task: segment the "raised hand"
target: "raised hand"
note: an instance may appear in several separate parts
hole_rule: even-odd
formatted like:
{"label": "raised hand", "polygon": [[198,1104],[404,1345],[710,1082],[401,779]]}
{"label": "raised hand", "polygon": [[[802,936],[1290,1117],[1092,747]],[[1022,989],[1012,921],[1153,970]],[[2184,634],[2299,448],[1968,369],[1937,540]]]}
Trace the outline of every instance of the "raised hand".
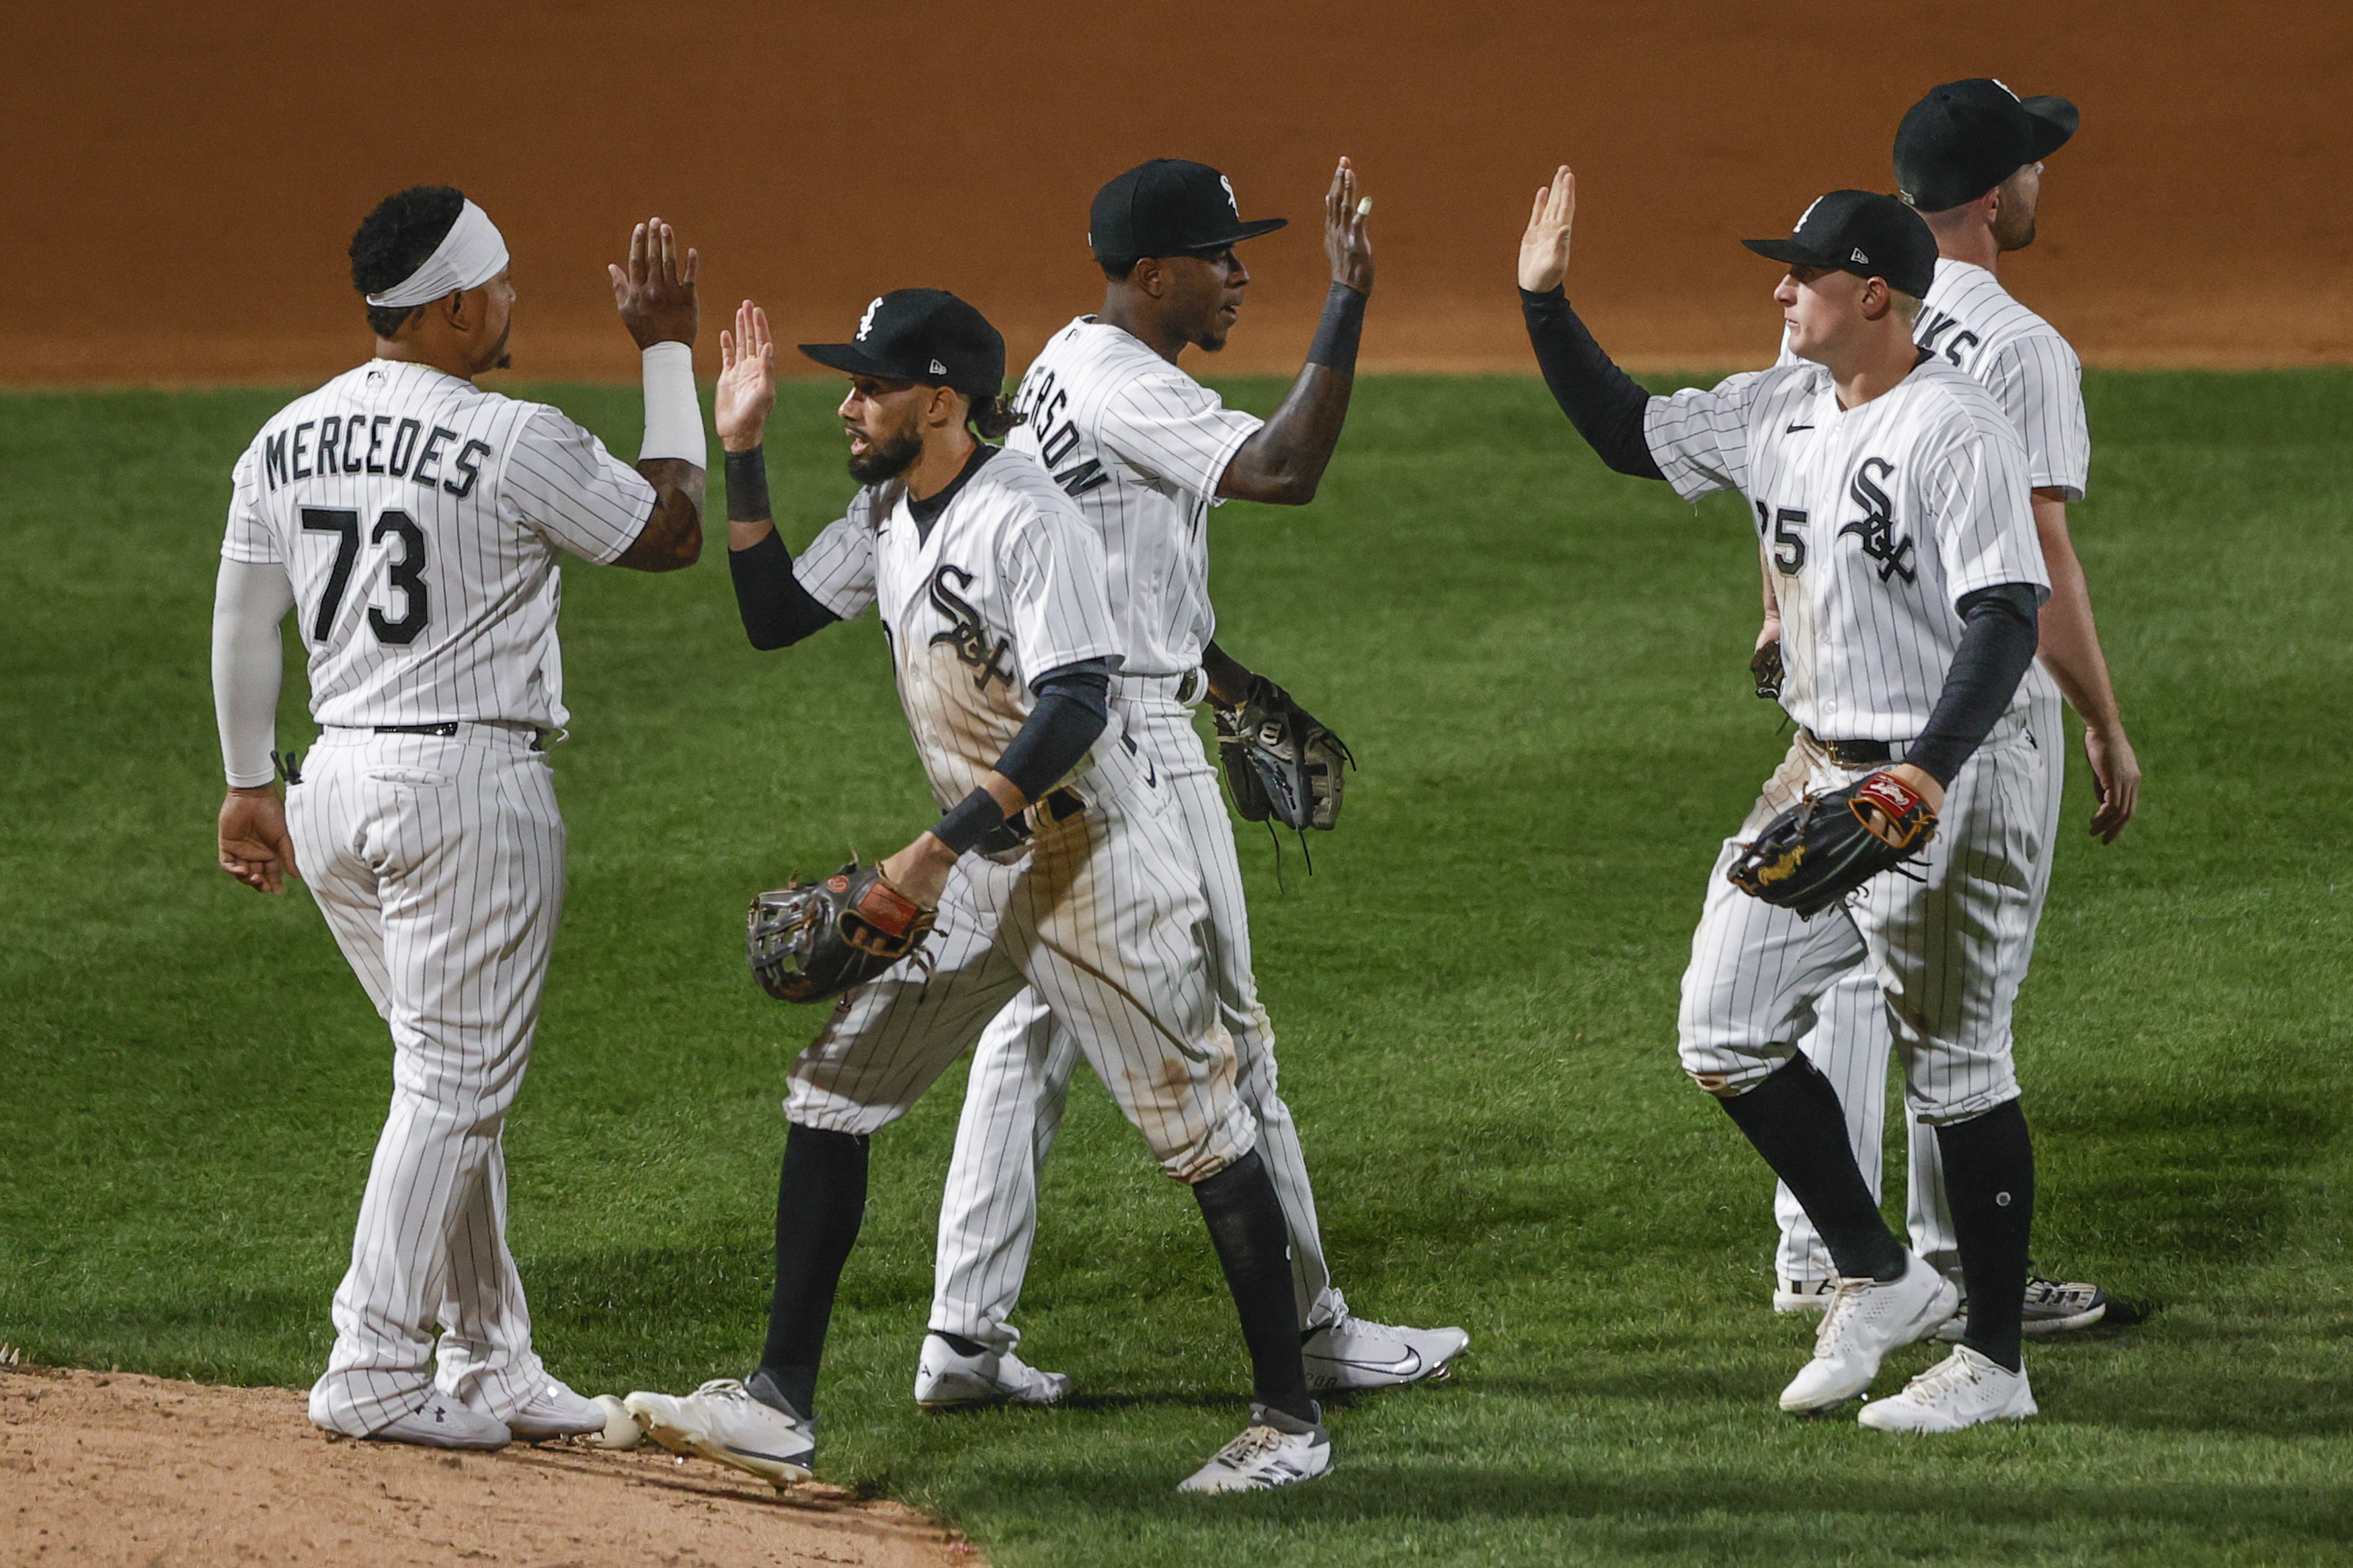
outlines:
{"label": "raised hand", "polygon": [[634,227],[626,268],[607,264],[616,303],[625,326],[641,350],[666,340],[694,343],[699,329],[699,310],[695,284],[699,256],[688,248],[681,260],[673,229],[657,217]]}
{"label": "raised hand", "polygon": [[714,394],[714,422],[723,447],[730,451],[749,451],[763,444],[765,426],[776,401],[775,349],[765,312],[747,299],[739,305],[733,332],[721,330],[722,370]]}
{"label": "raised hand", "polygon": [[1338,163],[1326,198],[1324,245],[1331,265],[1333,280],[1368,294],[1374,282],[1375,268],[1366,222],[1371,205],[1370,197],[1359,197],[1357,177],[1349,160],[1344,156]]}
{"label": "raised hand", "polygon": [[1548,186],[1538,189],[1519,251],[1518,278],[1520,286],[1532,293],[1545,293],[1561,285],[1569,262],[1576,201],[1576,179],[1568,166],[1561,165]]}

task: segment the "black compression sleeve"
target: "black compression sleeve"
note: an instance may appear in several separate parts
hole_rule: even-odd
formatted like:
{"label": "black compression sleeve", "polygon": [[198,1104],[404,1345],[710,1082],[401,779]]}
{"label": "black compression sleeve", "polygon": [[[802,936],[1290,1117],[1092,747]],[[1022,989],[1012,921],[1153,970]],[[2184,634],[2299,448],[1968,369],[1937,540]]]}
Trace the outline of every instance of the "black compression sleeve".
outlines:
{"label": "black compression sleeve", "polygon": [[1644,435],[1644,416],[1651,395],[1612,363],[1569,306],[1561,288],[1541,294],[1520,290],[1524,313],[1541,371],[1551,392],[1576,428],[1612,470],[1633,477],[1659,479],[1663,478]]}
{"label": "black compression sleeve", "polygon": [[2038,641],[2038,596],[2036,588],[2025,584],[2005,584],[1965,595],[1957,605],[1966,627],[1928,723],[1908,749],[1905,759],[1947,786],[2008,708],[2034,655]]}
{"label": "black compression sleeve", "polygon": [[725,452],[724,466],[727,513],[729,521],[755,521],[769,520],[773,515],[766,478],[764,447],[754,447],[745,452]]}
{"label": "black compression sleeve", "polygon": [[754,546],[729,552],[729,564],[743,622],[752,646],[762,650],[779,648],[795,643],[840,619],[809,594],[795,576],[793,557],[773,531]]}
{"label": "black compression sleeve", "polygon": [[1108,723],[1108,670],[1102,661],[1091,661],[1044,674],[1035,684],[1039,700],[1022,728],[998,759],[995,770],[1012,783],[1025,800],[1034,802],[1073,767],[1100,736]]}
{"label": "black compression sleeve", "polygon": [[1314,339],[1306,357],[1306,363],[1324,365],[1345,373],[1354,374],[1367,295],[1337,280],[1331,285]]}

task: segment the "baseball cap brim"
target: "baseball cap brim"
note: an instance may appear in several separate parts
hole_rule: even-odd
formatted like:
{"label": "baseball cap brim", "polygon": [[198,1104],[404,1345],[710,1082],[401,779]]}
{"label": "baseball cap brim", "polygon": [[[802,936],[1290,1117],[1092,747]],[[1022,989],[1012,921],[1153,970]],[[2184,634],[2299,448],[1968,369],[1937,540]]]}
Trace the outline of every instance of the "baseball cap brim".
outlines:
{"label": "baseball cap brim", "polygon": [[799,352],[815,362],[846,374],[868,376],[881,380],[904,381],[913,379],[902,367],[888,365],[854,342],[850,343],[797,344]]}
{"label": "baseball cap brim", "polygon": [[1774,239],[1750,239],[1741,241],[1744,247],[1759,255],[1788,265],[1802,266],[1828,270],[1838,270],[1839,264],[1836,258],[1826,254],[1811,250],[1800,245],[1792,237]]}
{"label": "baseball cap brim", "polygon": [[2058,96],[2043,95],[2021,100],[2021,105],[2031,121],[2032,142],[2030,161],[2041,161],[2065,144],[2079,128],[2080,111],[2071,101]]}
{"label": "baseball cap brim", "polygon": [[1245,240],[1257,237],[1286,226],[1289,221],[1283,217],[1240,222],[1230,232],[1198,241],[1175,254],[1205,254],[1217,252]]}

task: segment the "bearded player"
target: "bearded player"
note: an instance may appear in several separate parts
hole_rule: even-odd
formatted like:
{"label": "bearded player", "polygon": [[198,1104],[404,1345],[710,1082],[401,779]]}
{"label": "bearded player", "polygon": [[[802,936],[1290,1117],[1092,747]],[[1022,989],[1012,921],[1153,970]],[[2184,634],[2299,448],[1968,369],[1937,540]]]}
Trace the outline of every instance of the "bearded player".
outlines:
{"label": "bearded player", "polygon": [[[1261,1126],[1259,1148],[1282,1204],[1308,1373],[1316,1388],[1366,1390],[1442,1375],[1469,1340],[1460,1328],[1407,1329],[1356,1319],[1329,1277],[1305,1158],[1291,1112],[1279,1093],[1272,1030],[1255,987],[1248,918],[1230,818],[1192,716],[1204,700],[1233,711],[1268,686],[1219,647],[1208,584],[1207,514],[1229,498],[1297,506],[1313,500],[1343,427],[1374,265],[1355,170],[1342,159],[1326,193],[1324,241],[1333,280],[1306,364],[1271,420],[1231,410],[1177,364],[1184,349],[1222,350],[1251,278],[1236,247],[1286,220],[1242,220],[1230,180],[1204,163],[1159,158],[1122,174],[1101,189],[1091,206],[1089,241],[1108,284],[1100,313],[1077,319],[1049,341],[1025,375],[1017,404],[1026,417],[1007,444],[1046,466],[1102,542],[1124,658],[1112,684],[1112,704],[1171,790],[1208,898],[1211,965],[1220,1026],[1239,1056],[1241,1094]],[[921,1351],[913,1396],[927,1408],[1001,1401],[1051,1404],[1069,1389],[1069,1378],[1029,1366],[1014,1351],[1021,1333],[1010,1321],[1034,1245],[1039,1174],[1059,1125],[1080,1051],[1068,1022],[1028,991],[992,1023],[976,1050],[940,1218],[931,1329]]]}
{"label": "bearded player", "polygon": [[[1877,977],[1905,1067],[1908,1107],[1940,1141],[1971,1318],[1952,1355],[1859,1415],[1872,1428],[1936,1433],[2036,1414],[2020,1342],[2033,1191],[2033,1154],[2010,1053],[2010,1013],[2031,952],[2039,879],[2054,834],[2049,742],[2033,734],[2021,680],[2034,659],[2038,610],[2049,586],[2031,513],[2024,446],[1992,395],[1956,365],[1916,350],[1911,330],[1935,279],[1936,240],[1918,216],[1892,197],[1841,190],[1817,200],[1787,239],[1746,242],[1788,268],[1774,292],[1799,363],[1654,399],[1609,363],[1563,295],[1575,209],[1575,180],[1565,166],[1536,197],[1518,258],[1524,312],[1547,382],[1578,431],[1613,469],[1671,483],[1683,499],[1734,489],[1750,504],[1784,616],[1785,705],[1800,726],[1788,755],[1715,861],[1683,983],[1681,1059],[1800,1201],[1839,1274],[1810,1363],[1781,1393],[1785,1411],[1823,1412],[1869,1390],[1887,1352],[1933,1334],[1957,1308],[1954,1284],[1890,1234],[1858,1166],[1836,1090],[1796,1046],[1824,991],[1860,963]],[[1820,905],[1779,901],[1812,879],[1816,847],[1858,845],[1868,834],[1906,858],[1848,855],[1876,876],[1820,883]],[[1751,852],[1797,824],[1799,848],[1760,866]]]}
{"label": "bearded player", "polygon": [[730,561],[745,629],[756,647],[779,648],[872,608],[884,622],[901,700],[941,816],[880,868],[885,888],[938,918],[931,948],[850,990],[793,1067],[776,1224],[776,1276],[767,1343],[748,1379],[715,1379],[685,1397],[636,1392],[627,1403],[658,1442],[785,1483],[809,1474],[816,1447],[818,1380],[837,1285],[863,1219],[871,1137],[902,1115],[1025,985],[1065,1021],[1093,1068],[1168,1175],[1189,1185],[1231,1289],[1251,1363],[1254,1396],[1247,1427],[1178,1488],[1214,1493],[1282,1486],[1324,1473],[1332,1450],[1303,1366],[1279,1205],[1222,1032],[1198,934],[1208,916],[1197,870],[1163,779],[1106,700],[1120,651],[1097,539],[1036,458],[979,440],[1008,429],[1003,340],[973,306],[942,290],[913,288],[875,299],[849,342],[803,345],[803,353],[850,378],[841,411],[858,495],[796,561],[773,529],[762,446],[776,384],[765,317],[746,302],[723,346],[716,418],[728,456]]}
{"label": "bearded player", "polygon": [[[1918,346],[1967,371],[1995,395],[2026,445],[2036,529],[2053,592],[2041,612],[2038,664],[2021,684],[2030,705],[2029,728],[2053,750],[2047,786],[2056,797],[2064,784],[2061,694],[2081,717],[2097,802],[2089,828],[2111,844],[2134,815],[2141,779],[2094,626],[2087,587],[2068,531],[2067,505],[2084,497],[2091,451],[2077,357],[2056,330],[2015,300],[1996,278],[2000,258],[2033,243],[2044,159],[2070,140],[2079,121],[2075,105],[2053,96],[2021,100],[1998,80],[1976,79],[1939,85],[1905,114],[1895,137],[1894,165],[1902,198],[1922,213],[1940,249],[1935,277],[1914,331]],[[1861,1168],[1875,1196],[1881,1188],[1883,1090],[1892,1040],[1877,982],[1859,971],[1832,986],[1801,1047],[1840,1092]],[[1937,1138],[1918,1121],[1907,1119],[1909,1237],[1914,1249],[1950,1279],[1960,1274]],[[1781,1230],[1774,1301],[1777,1310],[1820,1310],[1834,1288],[1834,1268],[1799,1205],[1783,1185],[1774,1204]],[[2108,1300],[2096,1285],[2029,1276],[2023,1306],[2022,1331],[2031,1337],[2084,1328],[2104,1317]],[[1780,634],[1769,563],[1765,566],[1766,623],[1758,637],[1759,657],[1771,658]],[[2047,891],[2050,857],[2038,859],[2037,903]],[[1966,1316],[1951,1321],[1939,1335],[1957,1338]],[[1785,344],[1782,363],[1797,363]]]}
{"label": "bearded player", "polygon": [[[387,198],[361,224],[349,253],[375,343],[374,358],[273,416],[237,462],[213,620],[215,695],[229,792],[219,815],[219,864],[244,883],[273,894],[300,874],[394,1039],[394,1095],[361,1203],[350,1268],[333,1297],[334,1346],[309,1400],[313,1423],[346,1436],[468,1449],[600,1430],[604,1415],[548,1373],[532,1349],[528,1307],[507,1242],[502,1127],[527,1064],[564,890],[565,833],[545,749],[567,723],[556,631],[560,552],[647,572],[688,566],[699,557],[705,445],[692,380],[696,258],[658,218],[635,228],[627,267],[610,268],[616,305],[643,355],[647,432],[634,468],[557,410],[480,389],[473,378],[505,364],[515,296],[503,238],[480,208],[449,187],[414,187]],[[273,784],[274,720],[281,674],[280,621],[296,611],[320,738],[280,799]]]}

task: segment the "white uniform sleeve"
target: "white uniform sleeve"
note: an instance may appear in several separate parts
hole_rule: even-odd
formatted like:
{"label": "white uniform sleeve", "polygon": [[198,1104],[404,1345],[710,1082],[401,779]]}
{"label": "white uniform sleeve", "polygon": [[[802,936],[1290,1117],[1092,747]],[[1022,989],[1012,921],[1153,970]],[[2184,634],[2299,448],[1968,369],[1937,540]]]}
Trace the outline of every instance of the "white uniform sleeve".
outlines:
{"label": "white uniform sleeve", "polygon": [[1107,658],[1115,668],[1121,659],[1104,585],[1108,574],[1099,537],[1073,508],[1064,505],[1043,505],[1016,516],[1007,528],[998,545],[998,574],[1007,592],[1015,658],[1025,686],[1051,671],[1085,660]]}
{"label": "white uniform sleeve", "polygon": [[269,784],[274,775],[275,718],[284,671],[280,626],[296,598],[284,565],[225,558],[218,571],[212,628],[212,669],[216,722],[228,784],[251,789]]}
{"label": "white uniform sleeve", "polygon": [[2035,584],[2041,600],[2049,597],[2049,579],[2031,511],[2024,447],[2013,429],[1988,416],[1978,420],[1954,419],[1943,450],[1931,458],[1923,477],[1924,514],[1933,531],[1952,604],[1978,590],[2013,582]]}
{"label": "white uniform sleeve", "polygon": [[655,500],[653,486],[632,467],[614,458],[595,436],[553,407],[540,406],[522,422],[504,468],[500,503],[506,515],[555,545],[597,563],[608,563],[625,552],[649,522]]}
{"label": "white uniform sleeve", "polygon": [[282,559],[279,542],[262,513],[260,485],[259,479],[259,449],[258,442],[242,455],[233,468],[233,490],[221,554],[227,560],[255,564],[280,564]]}
{"label": "white uniform sleeve", "polygon": [[1690,388],[1651,400],[1645,412],[1644,435],[1654,459],[1679,496],[1689,502],[1717,489],[1744,489],[1749,477],[1751,417],[1761,387],[1775,372],[1749,372],[1730,376],[1711,390]]}
{"label": "white uniform sleeve", "polygon": [[1236,452],[1264,423],[1251,415],[1225,407],[1219,395],[1180,373],[1134,378],[1106,403],[1100,417],[1098,438],[1103,447],[1145,477],[1216,501],[1219,482]]}
{"label": "white uniform sleeve", "polygon": [[827,526],[794,561],[795,576],[805,591],[843,621],[854,620],[874,604],[877,597],[875,565],[876,524],[873,490],[862,489],[845,516]]}
{"label": "white uniform sleeve", "polygon": [[2090,444],[2081,387],[2082,367],[2072,347],[2054,333],[2034,332],[2006,343],[1980,374],[2021,435],[2026,447],[2029,482],[2033,489],[2058,489],[2066,501],[2081,501],[2087,483]]}

